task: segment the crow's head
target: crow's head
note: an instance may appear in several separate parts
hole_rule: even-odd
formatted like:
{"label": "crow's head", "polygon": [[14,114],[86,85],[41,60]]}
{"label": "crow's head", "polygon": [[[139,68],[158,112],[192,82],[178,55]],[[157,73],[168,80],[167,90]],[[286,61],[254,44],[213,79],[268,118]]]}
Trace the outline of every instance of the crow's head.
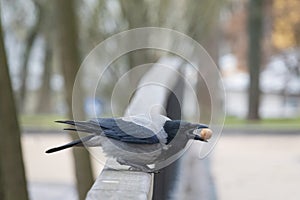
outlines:
{"label": "crow's head", "polygon": [[185,131],[186,134],[189,139],[192,139],[207,142],[207,140],[211,138],[212,134],[212,132],[208,127],[207,125],[201,124],[195,124],[187,122],[184,122],[182,126]]}
{"label": "crow's head", "polygon": [[212,132],[208,127],[207,125],[201,124],[195,124],[179,120],[169,120],[171,121],[166,121],[166,122],[164,126],[164,130],[167,132],[168,136],[168,144],[177,134],[181,134],[183,136],[187,137],[187,139],[192,139],[207,142],[207,140],[211,138],[212,134]]}

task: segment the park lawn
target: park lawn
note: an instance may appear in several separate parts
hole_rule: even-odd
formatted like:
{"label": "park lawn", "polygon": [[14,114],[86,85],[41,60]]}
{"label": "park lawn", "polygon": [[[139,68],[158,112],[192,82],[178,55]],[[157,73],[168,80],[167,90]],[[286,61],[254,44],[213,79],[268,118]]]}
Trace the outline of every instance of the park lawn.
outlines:
{"label": "park lawn", "polygon": [[[243,119],[230,116],[225,117],[225,128],[244,128],[267,129],[300,129],[300,117],[296,118],[284,118],[274,119],[276,118],[263,119],[259,121],[250,121]],[[20,123],[22,128],[29,129],[43,129],[47,130],[52,129],[61,129],[63,125],[53,122],[59,120],[66,119],[66,117],[59,115],[44,115],[38,114],[40,115],[22,115],[19,117]]]}
{"label": "park lawn", "polygon": [[225,120],[225,127],[230,128],[243,128],[272,129],[300,129],[300,117],[294,118],[268,118],[262,119],[258,121],[251,121],[244,119],[239,118],[230,116],[227,116]]}
{"label": "park lawn", "polygon": [[19,116],[19,118],[20,124],[23,129],[42,129],[46,130],[57,129],[61,129],[61,125],[57,123],[56,123],[53,121],[64,119],[66,119],[67,118],[60,115],[44,115],[38,114],[40,115],[23,115]]}

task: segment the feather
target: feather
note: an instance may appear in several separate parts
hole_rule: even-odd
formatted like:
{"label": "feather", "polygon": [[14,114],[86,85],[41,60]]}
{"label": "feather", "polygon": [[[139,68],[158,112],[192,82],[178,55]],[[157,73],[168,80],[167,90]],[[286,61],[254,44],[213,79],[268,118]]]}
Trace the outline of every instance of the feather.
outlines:
{"label": "feather", "polygon": [[79,131],[81,132],[94,133],[94,135],[100,135],[104,134],[106,137],[125,142],[129,143],[142,144],[152,144],[159,143],[160,141],[156,134],[151,130],[147,128],[133,122],[123,120],[122,118],[98,118],[93,120],[85,121],[76,121],[68,120],[64,121],[60,120],[55,122],[62,123],[70,125],[76,126],[76,128],[66,128],[63,130]]}
{"label": "feather", "polygon": [[94,137],[93,135],[89,135],[89,136],[84,137],[73,141],[64,145],[52,148],[46,151],[46,153],[51,153],[55,152],[68,148],[75,146],[82,146],[83,144],[83,142],[85,142],[89,140],[93,137]]}

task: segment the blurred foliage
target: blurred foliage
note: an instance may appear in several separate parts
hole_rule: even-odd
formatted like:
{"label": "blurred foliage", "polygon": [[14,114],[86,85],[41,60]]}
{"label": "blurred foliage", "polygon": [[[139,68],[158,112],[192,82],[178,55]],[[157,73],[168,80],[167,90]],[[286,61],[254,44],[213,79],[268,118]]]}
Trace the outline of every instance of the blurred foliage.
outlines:
{"label": "blurred foliage", "polygon": [[[274,53],[290,48],[300,47],[300,17],[299,13],[300,7],[300,0],[264,0],[264,29],[262,45],[263,43],[263,64],[265,64]],[[248,14],[247,8],[248,4],[248,1],[241,1],[231,0],[223,8],[221,29],[226,40],[230,45],[231,50],[236,56],[238,60],[238,68],[243,71],[247,70],[246,56],[247,54],[247,29],[246,22]]]}
{"label": "blurred foliage", "polygon": [[[158,26],[173,29],[185,33],[202,44],[216,62],[220,55],[231,53],[237,57],[238,70],[247,71],[247,37],[248,33],[246,23],[248,14],[247,7],[250,0],[189,0],[183,1],[161,0],[112,0],[108,1],[102,0],[89,0],[85,1],[75,0],[75,12],[78,24],[79,50],[81,62],[95,46],[112,35],[133,28],[148,26]],[[65,90],[61,67],[58,62],[59,56],[55,49],[53,35],[57,27],[54,20],[55,12],[52,1],[42,0],[3,0],[3,15],[4,27],[7,38],[8,54],[10,58],[14,90],[19,100],[19,112],[23,114],[60,113],[67,114],[66,105],[62,103]],[[300,0],[264,0],[264,16],[262,62],[263,66],[268,63],[271,56],[286,48],[300,46],[300,17],[298,13],[300,6]],[[138,64],[145,60],[155,62],[161,53],[156,51],[142,55],[138,50],[125,55],[117,61],[113,63],[105,78],[102,90],[97,91],[104,102],[109,101],[114,84],[129,68]],[[87,79],[96,74],[92,71],[87,75]]]}
{"label": "blurred foliage", "polygon": [[272,37],[272,41],[275,47],[279,49],[280,50],[298,46],[300,45],[300,13],[299,15],[300,7],[300,1],[298,0],[272,0],[274,1],[273,6],[273,13],[274,17]]}

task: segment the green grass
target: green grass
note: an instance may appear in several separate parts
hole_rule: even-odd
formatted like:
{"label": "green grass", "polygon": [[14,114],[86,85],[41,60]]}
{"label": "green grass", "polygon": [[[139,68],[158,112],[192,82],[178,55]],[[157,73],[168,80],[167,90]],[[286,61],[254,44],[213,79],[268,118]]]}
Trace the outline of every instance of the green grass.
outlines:
{"label": "green grass", "polygon": [[[244,119],[236,118],[238,117],[227,116],[225,120],[225,127],[230,128],[250,128],[277,129],[299,129],[300,131],[300,117],[296,118],[285,118],[275,119],[271,118],[267,119],[263,119],[259,121],[249,121]],[[61,125],[54,122],[56,120],[62,119],[66,119],[66,117],[59,115],[21,115],[19,119],[20,119],[20,123],[22,128],[43,129],[47,130],[48,129],[61,129],[62,127]]]}
{"label": "green grass", "polygon": [[275,129],[300,129],[300,117],[294,118],[270,118],[262,119],[258,121],[251,121],[244,119],[236,118],[238,117],[227,116],[225,120],[225,127],[235,128],[254,127],[260,128]]}

